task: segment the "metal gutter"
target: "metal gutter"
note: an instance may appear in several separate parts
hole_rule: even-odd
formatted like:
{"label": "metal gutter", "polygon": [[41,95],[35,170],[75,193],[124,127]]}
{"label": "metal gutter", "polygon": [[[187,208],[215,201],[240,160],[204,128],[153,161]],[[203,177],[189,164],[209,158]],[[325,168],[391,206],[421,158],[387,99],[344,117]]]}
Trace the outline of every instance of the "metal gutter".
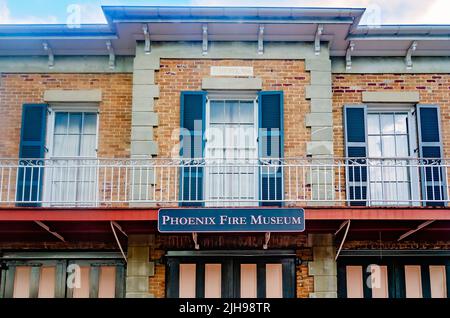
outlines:
{"label": "metal gutter", "polygon": [[450,41],[450,32],[449,34],[438,35],[438,34],[434,35],[414,34],[391,34],[393,35],[385,34],[372,34],[374,35],[368,34],[353,34],[348,36],[346,40],[369,41],[404,41],[408,40],[413,41],[413,40],[428,41]]}
{"label": "metal gutter", "polygon": [[302,23],[312,23],[317,20],[323,23],[346,23],[351,24],[364,13],[365,9],[327,8],[261,7],[211,7],[197,6],[193,7],[179,6],[102,6],[106,18],[109,24],[120,23],[143,22],[222,22],[257,23],[300,23],[300,21],[305,21]]}

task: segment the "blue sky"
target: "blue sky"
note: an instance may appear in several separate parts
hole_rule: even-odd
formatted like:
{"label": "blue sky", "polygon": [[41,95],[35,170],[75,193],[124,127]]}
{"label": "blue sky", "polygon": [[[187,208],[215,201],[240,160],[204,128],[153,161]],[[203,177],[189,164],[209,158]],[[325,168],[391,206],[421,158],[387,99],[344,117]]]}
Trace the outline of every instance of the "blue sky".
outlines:
{"label": "blue sky", "polygon": [[176,5],[247,6],[306,6],[323,7],[362,7],[369,8],[368,13],[363,21],[375,20],[385,24],[450,24],[450,0],[168,0],[164,1],[156,0],[0,0],[0,24],[35,23],[66,23],[71,4],[79,5],[81,12],[81,23],[101,23],[105,22],[100,6],[105,5]]}

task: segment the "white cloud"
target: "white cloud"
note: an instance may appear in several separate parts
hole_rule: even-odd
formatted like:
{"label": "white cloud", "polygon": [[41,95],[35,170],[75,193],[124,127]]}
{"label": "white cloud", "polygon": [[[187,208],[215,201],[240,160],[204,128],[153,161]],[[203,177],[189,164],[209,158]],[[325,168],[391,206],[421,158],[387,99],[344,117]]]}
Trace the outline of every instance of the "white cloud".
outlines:
{"label": "white cloud", "polygon": [[420,10],[416,17],[416,23],[437,24],[441,24],[443,23],[450,24],[450,1],[446,0],[437,0],[433,1],[430,1],[430,4],[426,6],[425,10]]}
{"label": "white cloud", "polygon": [[0,24],[4,24],[9,23],[10,16],[10,12],[6,2],[6,0],[0,0]]}
{"label": "white cloud", "polygon": [[[283,7],[289,6],[302,7],[341,7],[346,8],[350,7],[369,8],[362,20],[361,24],[371,24],[380,22],[383,24],[450,24],[450,0],[430,0],[426,1],[422,0],[191,0],[187,4],[199,6],[267,6],[272,7],[276,6]],[[8,7],[7,0],[0,0],[0,24],[26,24],[57,23],[66,23],[66,21],[62,21],[55,16],[51,15],[41,17],[33,16],[14,16]],[[80,20],[81,23],[105,23],[106,21],[100,6],[92,3],[80,4],[81,13]],[[105,0],[104,3],[125,5],[130,2],[124,0]]]}
{"label": "white cloud", "polygon": [[[375,21],[380,20],[382,24],[430,24],[434,23],[445,24],[450,24],[450,1],[446,0],[430,0],[426,1],[422,0],[320,0],[256,0],[192,0],[191,5],[220,6],[273,6],[316,7],[341,7],[346,8],[350,7],[367,8],[375,8],[379,7],[379,10],[369,10],[362,19],[361,24],[369,23]],[[369,11],[373,14],[379,13],[381,17],[375,19],[370,15]]]}
{"label": "white cloud", "polygon": [[50,24],[59,23],[58,19],[54,16],[50,15],[46,17],[29,16],[17,17],[13,17],[10,11],[6,0],[0,0],[0,24]]}
{"label": "white cloud", "polygon": [[102,10],[100,6],[92,4],[82,4],[80,5],[81,9],[81,22],[82,24],[89,23],[106,23],[106,19],[105,18]]}

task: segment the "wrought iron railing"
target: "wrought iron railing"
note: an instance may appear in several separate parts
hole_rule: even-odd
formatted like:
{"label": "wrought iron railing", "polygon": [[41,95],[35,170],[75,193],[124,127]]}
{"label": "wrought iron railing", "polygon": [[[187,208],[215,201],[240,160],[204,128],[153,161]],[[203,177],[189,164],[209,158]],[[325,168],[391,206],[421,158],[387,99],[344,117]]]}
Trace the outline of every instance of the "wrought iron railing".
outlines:
{"label": "wrought iron railing", "polygon": [[148,206],[178,205],[233,206],[278,205],[305,205],[310,204],[323,205],[400,206],[445,205],[449,197],[448,177],[449,159],[375,158],[342,158],[324,159],[306,158],[217,160],[195,159],[112,159],[62,158],[58,159],[0,159],[0,206],[124,206],[132,204]]}

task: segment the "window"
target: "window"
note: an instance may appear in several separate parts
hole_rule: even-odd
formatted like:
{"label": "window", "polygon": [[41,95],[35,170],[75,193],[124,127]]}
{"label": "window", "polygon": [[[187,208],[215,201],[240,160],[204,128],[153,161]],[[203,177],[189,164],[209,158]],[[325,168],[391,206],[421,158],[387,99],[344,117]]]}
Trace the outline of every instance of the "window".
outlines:
{"label": "window", "polygon": [[209,167],[206,170],[206,201],[219,202],[223,205],[231,206],[236,205],[257,205],[258,191],[258,179],[257,158],[258,154],[257,135],[257,106],[256,97],[252,99],[231,100],[223,99],[208,99],[206,114],[206,133],[205,158]]}
{"label": "window", "polygon": [[[344,106],[346,166],[347,183],[346,188],[347,198],[351,206],[378,206],[443,205],[442,199],[445,185],[444,171],[437,166],[442,153],[442,148],[440,142],[439,107],[435,105],[418,105],[375,104],[371,105],[348,105]],[[424,168],[425,164],[436,168]],[[430,197],[437,202],[428,202]],[[428,154],[430,148],[435,152]],[[424,158],[433,158],[425,161]],[[432,126],[432,132],[428,132]]]}
{"label": "window", "polygon": [[447,287],[446,280],[447,282],[446,267],[444,266],[429,266],[430,277],[431,293],[431,297],[434,298],[445,298],[447,294]]}
{"label": "window", "polygon": [[121,260],[115,259],[85,259],[91,257],[84,254],[82,259],[60,259],[54,260],[47,256],[40,258],[39,253],[35,253],[36,258],[32,260],[24,259],[17,255],[10,257],[3,261],[5,269],[2,270],[0,284],[0,298],[119,298],[124,297],[125,271],[125,264]]}
{"label": "window", "polygon": [[410,205],[413,198],[417,199],[417,190],[414,186],[418,184],[418,175],[417,168],[412,165],[410,159],[415,156],[414,151],[416,147],[415,135],[415,119],[412,110],[407,107],[403,112],[399,106],[399,111],[380,111],[369,106],[367,115],[368,145],[368,157],[370,158],[368,171],[369,177],[369,196],[371,205]]}
{"label": "window", "polygon": [[448,290],[450,283],[448,277],[450,273],[450,260],[445,257],[418,257],[414,258],[406,257],[393,257],[389,256],[381,258],[361,257],[356,258],[345,256],[338,263],[338,296],[341,298],[445,298],[450,297]]}
{"label": "window", "polygon": [[210,92],[200,91],[181,91],[180,110],[181,115],[180,154],[184,165],[180,168],[179,195],[181,206],[253,206],[257,205],[272,206],[280,206],[284,193],[282,179],[282,167],[279,160],[283,157],[283,91],[259,92],[243,92],[221,91]]}
{"label": "window", "polygon": [[422,290],[421,267],[420,265],[405,265],[404,268],[405,278],[406,298],[421,298],[423,297]]}
{"label": "window", "polygon": [[68,111],[66,107],[54,107],[49,120],[50,122],[47,142],[49,150],[48,157],[51,161],[46,170],[46,202],[51,202],[55,205],[94,205],[97,197],[97,186],[98,172],[96,167],[97,141],[97,130],[98,122],[97,113],[93,108],[89,108],[84,111]]}
{"label": "window", "polygon": [[186,256],[187,252],[180,252],[183,256],[175,256],[178,252],[168,252],[167,279],[166,285],[168,298],[291,298],[295,297],[295,283],[296,279],[295,260],[293,256],[265,256],[261,255],[249,256],[250,252],[245,256],[239,256],[229,250],[229,254],[221,256],[207,256],[207,252],[200,256]]}

